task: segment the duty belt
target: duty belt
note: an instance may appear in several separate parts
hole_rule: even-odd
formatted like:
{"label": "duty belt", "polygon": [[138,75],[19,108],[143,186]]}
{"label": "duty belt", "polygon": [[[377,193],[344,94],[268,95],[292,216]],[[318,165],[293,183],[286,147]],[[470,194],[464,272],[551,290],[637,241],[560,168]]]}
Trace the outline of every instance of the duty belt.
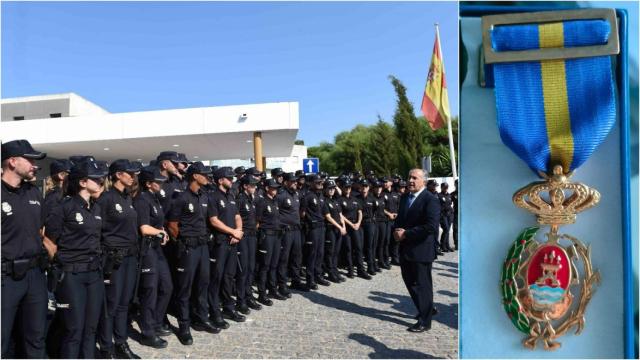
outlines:
{"label": "duty belt", "polygon": [[295,230],[300,230],[300,225],[296,224],[294,225],[283,225],[281,228],[281,229],[283,232],[287,232]]}
{"label": "duty belt", "polygon": [[257,233],[255,229],[244,229],[243,227],[243,231],[244,235],[251,236],[256,236]]}
{"label": "duty belt", "polygon": [[325,227],[325,226],[324,222],[313,222],[308,224],[308,228],[313,229],[318,228]]}
{"label": "duty belt", "polygon": [[194,237],[179,237],[179,241],[183,242],[186,246],[191,247],[195,247],[207,244],[209,240],[209,236],[207,235],[202,235],[204,236]]}
{"label": "duty belt", "polygon": [[100,269],[101,263],[99,257],[95,257],[91,262],[87,263],[75,263],[61,264],[61,267],[64,272],[75,272],[73,273],[94,271]]}
{"label": "duty belt", "polygon": [[34,268],[39,267],[43,269],[47,267],[48,263],[48,257],[43,253],[41,254],[37,254],[27,258],[8,260],[2,259],[1,270],[3,275],[13,276],[15,271],[25,272]]}
{"label": "duty belt", "polygon": [[139,251],[138,247],[137,246],[125,247],[109,247],[105,246],[104,249],[104,253],[109,254],[107,253],[112,253],[116,255],[121,257],[134,256],[138,255]]}
{"label": "duty belt", "polygon": [[263,232],[262,233],[266,235],[280,235],[282,231],[269,229],[265,229],[261,231]]}

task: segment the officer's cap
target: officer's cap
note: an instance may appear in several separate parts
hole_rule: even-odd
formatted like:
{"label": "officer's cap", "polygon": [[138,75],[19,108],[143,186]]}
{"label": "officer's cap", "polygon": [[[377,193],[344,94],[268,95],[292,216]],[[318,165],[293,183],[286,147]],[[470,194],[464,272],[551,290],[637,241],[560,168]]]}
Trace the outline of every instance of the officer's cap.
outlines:
{"label": "officer's cap", "polygon": [[382,187],[384,186],[384,182],[379,180],[376,180],[372,182],[372,185],[375,187]]}
{"label": "officer's cap", "polygon": [[137,166],[131,163],[129,160],[125,159],[118,159],[111,163],[109,167],[109,174],[112,175],[119,171],[122,172],[134,173],[140,171],[140,166]]}
{"label": "officer's cap", "polygon": [[72,179],[83,179],[87,178],[98,179],[103,177],[106,175],[104,171],[96,161],[92,161],[87,161],[79,162],[73,165],[70,171],[69,177]]}
{"label": "officer's cap", "polygon": [[392,178],[388,176],[385,176],[381,178],[381,181],[384,182],[392,182]]}
{"label": "officer's cap", "polygon": [[303,177],[305,176],[305,172],[302,170],[298,170],[295,172],[295,176],[299,178]]}
{"label": "officer's cap", "polygon": [[283,180],[286,181],[296,181],[298,177],[293,173],[289,172],[290,173],[285,173],[283,176]]}
{"label": "officer's cap", "polygon": [[312,173],[308,175],[307,176],[307,181],[310,182],[322,182],[323,180],[318,174]]}
{"label": "officer's cap", "polygon": [[398,182],[398,186],[401,187],[406,187],[407,185],[406,181],[405,180],[401,180]]}
{"label": "officer's cap", "polygon": [[1,150],[2,154],[1,158],[3,161],[8,158],[13,157],[24,157],[26,158],[40,160],[46,157],[46,153],[37,151],[32,147],[28,140],[14,140],[1,144]]}
{"label": "officer's cap", "polygon": [[376,173],[372,170],[369,170],[365,172],[365,175],[368,177],[376,175],[374,174]]}
{"label": "officer's cap", "polygon": [[244,176],[240,181],[242,185],[257,185],[259,182],[260,181],[253,176]]}
{"label": "officer's cap", "polygon": [[239,176],[245,174],[246,172],[246,168],[243,166],[239,166],[234,169],[234,173]]}
{"label": "officer's cap", "polygon": [[211,174],[212,170],[210,166],[205,166],[202,162],[198,161],[193,163],[192,163],[186,171],[187,175],[199,174],[206,175]]}
{"label": "officer's cap", "polygon": [[72,166],[78,163],[88,161],[96,161],[94,157],[90,155],[72,155],[74,156],[70,156],[69,159],[72,164]]}
{"label": "officer's cap", "polygon": [[50,175],[53,176],[61,172],[70,172],[72,165],[71,161],[66,159],[55,159],[50,165]]}
{"label": "officer's cap", "polygon": [[352,187],[352,183],[353,184],[351,180],[347,178],[347,179],[342,180],[340,183],[341,187],[345,188]]}
{"label": "officer's cap", "polygon": [[359,182],[360,185],[363,186],[370,186],[370,182],[366,179],[361,179]]}
{"label": "officer's cap", "polygon": [[282,176],[284,173],[283,169],[278,167],[271,170],[271,176],[274,177]]}
{"label": "officer's cap", "polygon": [[319,173],[319,176],[323,179],[329,178],[328,177],[328,173],[327,173],[323,171]]}
{"label": "officer's cap", "polygon": [[336,188],[336,184],[334,180],[329,180],[331,179],[324,181],[324,187],[328,189],[335,188]]}
{"label": "officer's cap", "polygon": [[247,169],[246,168],[245,174],[247,174],[258,177],[262,174],[261,173],[256,167],[251,167]]}
{"label": "officer's cap", "polygon": [[215,170],[215,171],[213,175],[216,180],[224,178],[232,179],[236,175],[235,174],[231,168],[226,166],[225,167],[221,167]]}
{"label": "officer's cap", "polygon": [[427,186],[431,185],[436,186],[438,186],[437,182],[433,179],[429,179],[426,184]]}
{"label": "officer's cap", "polygon": [[189,162],[188,158],[187,158],[185,153],[178,153],[177,160],[178,160],[177,162],[188,164],[189,164]]}
{"label": "officer's cap", "polygon": [[174,151],[163,151],[157,156],[156,160],[159,162],[165,160],[169,160],[173,162],[180,162],[178,153]]}
{"label": "officer's cap", "polygon": [[270,188],[274,188],[276,189],[281,187],[281,185],[273,178],[269,178],[271,179],[266,180],[266,186]]}
{"label": "officer's cap", "polygon": [[157,182],[163,182],[167,180],[167,177],[163,176],[160,172],[159,168],[156,166],[148,166],[142,167],[138,176],[138,180],[141,185],[148,181]]}

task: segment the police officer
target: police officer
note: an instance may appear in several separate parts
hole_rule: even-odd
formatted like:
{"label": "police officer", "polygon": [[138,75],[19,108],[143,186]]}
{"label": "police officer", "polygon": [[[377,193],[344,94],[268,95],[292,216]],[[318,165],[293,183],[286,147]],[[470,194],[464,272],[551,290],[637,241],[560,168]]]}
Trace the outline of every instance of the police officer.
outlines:
{"label": "police officer", "polygon": [[[238,322],[244,322],[246,318],[235,310],[235,302],[232,296],[236,272],[239,262],[237,245],[243,238],[243,230],[242,220],[234,197],[230,191],[234,174],[230,167],[221,167],[213,173],[217,188],[209,193],[211,216],[210,221],[213,228],[213,241],[210,246],[211,270],[211,282],[208,295],[211,319],[216,327],[225,329],[230,326],[222,317]],[[220,305],[224,308],[221,312]]]}
{"label": "police officer", "polygon": [[[171,210],[169,214],[167,227],[172,237],[177,240],[176,247],[176,277],[174,283],[174,298],[179,328],[177,336],[182,345],[191,345],[193,341],[190,331],[190,326],[199,331],[206,331],[210,333],[218,333],[219,329],[214,326],[208,318],[208,305],[207,298],[210,276],[207,221],[211,216],[209,204],[209,195],[201,188],[209,182],[207,175],[211,172],[211,169],[200,162],[194,162],[187,170],[187,178],[189,185],[186,191],[179,193],[173,202]],[[194,313],[195,319],[191,321],[189,306],[189,301],[196,276],[197,280],[194,303],[196,304]]]}
{"label": "police officer", "polygon": [[306,242],[308,249],[308,255],[306,264],[307,276],[307,286],[313,290],[317,290],[317,284],[328,286],[330,283],[322,277],[322,263],[324,255],[325,227],[325,219],[322,213],[324,205],[325,199],[322,193],[323,187],[323,181],[320,176],[316,174],[312,174],[307,178],[310,183],[310,188],[303,201],[303,212],[306,225]]}
{"label": "police officer", "polygon": [[440,239],[440,246],[442,252],[453,252],[449,244],[449,233],[451,228],[452,214],[453,212],[451,195],[448,192],[448,184],[444,181],[440,186],[441,188],[441,192],[437,194],[440,201],[441,212],[440,215],[440,226],[442,229],[442,233]]}
{"label": "police officer", "polygon": [[309,291],[302,283],[300,273],[302,262],[302,245],[300,221],[300,199],[297,190],[297,177],[292,173],[284,173],[283,178],[285,188],[277,194],[277,199],[280,215],[280,222],[282,234],[281,244],[282,248],[279,259],[278,272],[278,290],[284,297],[291,297],[287,284],[289,275],[292,280],[291,287],[303,291]]}
{"label": "police officer", "polygon": [[284,173],[283,169],[278,167],[271,170],[271,178],[275,179],[278,184],[283,185],[284,178],[283,180]]}
{"label": "police officer", "polygon": [[328,275],[328,279],[332,282],[337,283],[345,281],[344,277],[339,274],[337,264],[342,242],[342,238],[346,233],[345,223],[343,219],[341,206],[336,193],[336,184],[334,180],[327,180],[324,184],[324,191],[325,201],[323,211],[326,223],[325,239],[324,270]]}
{"label": "police officer", "polygon": [[72,165],[69,160],[64,159],[56,160],[51,161],[50,168],[50,176],[47,180],[47,188],[43,206],[43,212],[44,218],[54,206],[63,200],[64,185]]}
{"label": "police officer", "polygon": [[[391,260],[391,264],[394,265],[399,266],[399,243],[393,239],[393,226],[399,210],[399,203],[401,195],[401,186],[404,181],[401,178],[396,181],[394,177],[394,181],[389,190],[385,183],[385,194],[388,198],[387,205],[385,212],[389,219],[387,230],[389,239],[389,249]],[[403,187],[406,189],[406,182]]]}
{"label": "police officer", "polygon": [[385,249],[389,246],[386,242],[387,216],[385,212],[386,204],[385,196],[383,192],[384,184],[383,180],[376,180],[374,183],[374,187],[373,192],[375,200],[375,205],[376,207],[374,215],[374,219],[376,227],[376,240],[375,245],[376,271],[380,271],[382,268],[386,269],[390,269],[390,267],[387,263],[389,258],[385,258]]}
{"label": "police officer", "polygon": [[100,205],[91,200],[100,193],[105,174],[93,160],[74,164],[70,172],[66,195],[62,202],[51,210],[45,224],[45,236],[57,244],[54,268],[50,275],[54,277],[55,293],[58,311],[62,318],[64,331],[60,343],[60,358],[95,358],[96,332],[100,315],[103,310],[104,286],[101,268],[101,247],[100,243],[102,224],[102,213]]}
{"label": "police officer", "polygon": [[243,239],[238,243],[238,250],[240,261],[239,271],[236,276],[236,291],[237,295],[236,310],[241,313],[246,315],[250,313],[249,308],[259,310],[263,307],[254,300],[252,286],[256,264],[257,240],[257,230],[255,196],[256,186],[258,182],[257,178],[249,174],[240,179],[241,185],[241,191],[236,200],[238,209],[242,220]]}
{"label": "police officer", "polygon": [[343,243],[345,247],[347,255],[347,277],[353,278],[354,274],[353,270],[355,261],[355,266],[358,276],[365,279],[371,279],[371,276],[365,271],[363,263],[363,230],[361,226],[363,216],[362,213],[362,206],[360,201],[352,195],[352,184],[351,180],[347,178],[341,183],[342,193],[339,199],[344,220],[346,227],[347,233],[343,238]]}
{"label": "police officer", "polygon": [[358,198],[362,205],[363,220],[364,248],[364,255],[367,265],[367,272],[371,275],[375,275],[377,271],[377,267],[375,263],[375,254],[377,233],[376,232],[377,228],[375,222],[375,211],[377,207],[375,197],[370,192],[370,182],[366,179],[362,179],[360,182],[360,193]]}
{"label": "police officer", "polygon": [[245,176],[246,172],[246,168],[243,166],[239,166],[234,169],[234,172],[236,177],[236,181],[234,181],[232,185],[231,192],[236,199],[241,191],[242,193],[242,188],[241,179]]}
{"label": "police officer", "polygon": [[164,213],[161,205],[156,195],[161,189],[161,185],[167,178],[161,175],[159,169],[155,166],[148,166],[141,169],[138,179],[140,191],[134,199],[133,205],[137,213],[137,220],[141,237],[140,262],[140,287],[139,294],[141,307],[140,326],[142,336],[140,344],[156,348],[165,348],[169,344],[158,336],[170,336],[170,332],[162,328],[163,321],[173,290],[173,285],[168,263],[161,248],[168,240],[168,236],[164,226]]}
{"label": "police officer", "polygon": [[176,165],[180,164],[178,152],[172,151],[163,151],[156,158],[156,163],[160,171],[161,175],[167,177],[167,181],[163,182],[161,190],[158,192],[158,196],[165,213],[166,218],[171,209],[171,203],[173,199],[173,194],[177,189],[179,193],[187,188],[183,188],[182,177]]}
{"label": "police officer", "polygon": [[101,355],[114,355],[119,358],[138,358],[130,349],[127,342],[127,321],[128,307],[133,297],[137,275],[138,235],[137,215],[129,192],[134,180],[135,173],[140,169],[132,166],[127,159],[117,159],[109,167],[109,173],[112,185],[111,189],[103,193],[97,201],[101,211],[102,225],[102,239],[103,271],[106,299],[106,313],[102,314],[98,339]]}
{"label": "police officer", "polygon": [[[266,181],[266,195],[258,203],[256,207],[256,215],[259,231],[258,240],[259,262],[258,287],[259,294],[258,301],[267,306],[272,306],[272,301],[268,298],[273,298],[279,300],[286,300],[286,298],[277,291],[277,271],[279,258],[281,250],[280,227],[280,216],[278,204],[276,197],[278,190],[280,186],[275,179],[271,178]],[[267,289],[269,290],[268,296]]]}
{"label": "police officer", "polygon": [[[1,334],[2,358],[15,356],[9,352],[12,332],[15,323],[21,324],[21,333],[16,336],[23,341],[24,355],[29,358],[45,358],[45,332],[47,312],[47,288],[44,270],[47,260],[43,248],[43,242],[40,232],[42,228],[42,205],[43,201],[40,191],[30,181],[34,180],[37,168],[34,161],[43,159],[47,154],[33,150],[28,140],[15,140],[2,144],[2,191],[1,217],[2,239],[1,253],[2,261],[2,322]],[[16,321],[17,314],[21,316]]]}
{"label": "police officer", "polygon": [[456,179],[454,183],[456,188],[454,192],[451,193],[451,197],[453,206],[452,222],[453,230],[453,236],[455,248],[455,250],[458,250],[458,179]]}

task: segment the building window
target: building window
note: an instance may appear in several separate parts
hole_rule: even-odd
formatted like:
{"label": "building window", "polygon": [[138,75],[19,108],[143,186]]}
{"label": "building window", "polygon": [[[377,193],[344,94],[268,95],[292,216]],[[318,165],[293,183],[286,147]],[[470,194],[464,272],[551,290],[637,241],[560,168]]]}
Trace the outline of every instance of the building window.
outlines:
{"label": "building window", "polygon": [[14,121],[23,120],[26,118],[23,116],[14,116],[13,119]]}
{"label": "building window", "polygon": [[58,118],[62,117],[62,114],[60,113],[52,113],[51,115],[50,113],[50,118]]}

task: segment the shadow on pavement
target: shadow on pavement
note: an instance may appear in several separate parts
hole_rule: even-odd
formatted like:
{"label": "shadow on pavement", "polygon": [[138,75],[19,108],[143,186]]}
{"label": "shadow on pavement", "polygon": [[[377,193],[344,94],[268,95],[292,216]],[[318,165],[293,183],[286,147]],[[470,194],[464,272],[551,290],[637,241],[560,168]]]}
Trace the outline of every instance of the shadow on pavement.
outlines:
{"label": "shadow on pavement", "polygon": [[[414,317],[417,312],[409,295],[392,294],[379,291],[371,291],[372,296],[368,297],[372,300],[383,303],[392,304],[392,309],[409,314],[411,319],[414,319]],[[432,321],[440,323],[453,329],[458,329],[458,303],[448,304],[433,303],[439,312],[440,313],[432,318]],[[459,296],[456,294],[446,290],[440,290],[439,293],[450,296]]]}
{"label": "shadow on pavement", "polygon": [[[348,338],[356,341],[363,345],[371,347],[374,351],[369,354],[369,358],[375,359],[388,358],[433,359],[437,357],[414,350],[404,349],[393,349],[388,347],[384,344],[372,337],[361,333],[353,333],[348,336]],[[419,336],[424,334],[414,334]]]}
{"label": "shadow on pavement", "polygon": [[299,292],[300,295],[317,304],[356,314],[394,323],[406,327],[413,325],[413,323],[407,322],[396,317],[411,318],[405,314],[382,310],[374,308],[362,306],[351,302],[336,298],[331,297],[321,293],[315,292]]}
{"label": "shadow on pavement", "polygon": [[458,294],[447,290],[438,290],[437,293],[438,293],[445,296],[454,297],[458,297]]}
{"label": "shadow on pavement", "polygon": [[458,263],[455,262],[443,261],[436,260],[434,263],[435,264],[439,264],[447,266],[458,269]]}
{"label": "shadow on pavement", "polygon": [[447,273],[441,272],[440,272],[436,275],[447,277],[454,278],[458,278],[458,276],[456,275],[452,275]]}

